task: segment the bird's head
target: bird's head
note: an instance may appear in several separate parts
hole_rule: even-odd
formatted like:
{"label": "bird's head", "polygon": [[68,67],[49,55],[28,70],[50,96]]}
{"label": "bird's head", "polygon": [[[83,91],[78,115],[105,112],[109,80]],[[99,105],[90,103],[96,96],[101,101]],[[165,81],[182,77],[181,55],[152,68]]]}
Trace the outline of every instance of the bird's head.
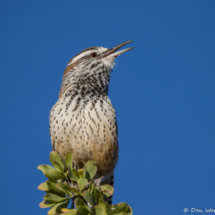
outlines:
{"label": "bird's head", "polygon": [[91,47],[84,50],[78,54],[73,57],[69,62],[64,72],[62,85],[61,88],[60,95],[65,92],[65,90],[75,84],[80,83],[84,84],[89,83],[94,80],[98,79],[103,82],[109,82],[110,74],[111,71],[114,66],[114,62],[116,57],[134,48],[133,47],[125,49],[118,51],[121,47],[133,41],[126,41],[110,49],[102,47]]}

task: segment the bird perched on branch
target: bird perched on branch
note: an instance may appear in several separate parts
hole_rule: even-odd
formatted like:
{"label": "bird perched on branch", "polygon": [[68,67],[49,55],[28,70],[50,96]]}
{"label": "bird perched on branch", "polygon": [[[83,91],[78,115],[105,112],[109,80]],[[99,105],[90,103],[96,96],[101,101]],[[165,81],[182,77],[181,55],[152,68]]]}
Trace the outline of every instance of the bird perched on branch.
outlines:
{"label": "bird perched on branch", "polygon": [[57,152],[61,156],[65,156],[67,152],[72,152],[74,161],[74,165],[80,168],[82,160],[86,162],[91,159],[96,162],[98,169],[96,177],[97,178],[104,176],[105,181],[103,183],[109,184],[113,186],[114,178],[114,171],[118,158],[118,152],[119,148],[118,143],[118,131],[115,111],[108,96],[108,87],[115,58],[123,53],[133,49],[129,48],[116,52],[119,48],[133,41],[126,41],[110,49],[101,47],[91,47],[84,50],[72,58],[69,62],[64,72],[58,100],[51,110],[50,115],[50,133],[53,150]]}

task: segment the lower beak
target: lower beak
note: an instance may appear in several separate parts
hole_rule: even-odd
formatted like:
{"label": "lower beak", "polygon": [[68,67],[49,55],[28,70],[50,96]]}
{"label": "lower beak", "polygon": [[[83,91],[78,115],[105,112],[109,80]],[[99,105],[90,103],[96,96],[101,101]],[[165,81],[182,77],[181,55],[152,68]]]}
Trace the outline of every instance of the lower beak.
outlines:
{"label": "lower beak", "polygon": [[133,47],[121,50],[122,51],[115,52],[123,46],[129,43],[134,42],[132,41],[127,41],[125,42],[124,42],[108,50],[108,52],[101,58],[107,57],[111,58],[112,57],[116,57],[122,54],[123,53],[124,53],[132,49],[133,49]]}

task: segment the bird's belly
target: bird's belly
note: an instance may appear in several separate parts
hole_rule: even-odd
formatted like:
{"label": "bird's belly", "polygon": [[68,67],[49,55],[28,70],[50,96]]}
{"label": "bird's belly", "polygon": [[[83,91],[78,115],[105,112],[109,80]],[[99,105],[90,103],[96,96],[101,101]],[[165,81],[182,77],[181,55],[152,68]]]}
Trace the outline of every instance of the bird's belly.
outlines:
{"label": "bird's belly", "polygon": [[117,128],[115,112],[108,97],[107,99],[102,101],[98,100],[94,105],[91,101],[84,105],[84,101],[80,101],[80,105],[77,107],[76,101],[71,101],[68,107],[68,100],[59,102],[53,107],[50,116],[50,131],[53,149],[63,157],[68,152],[72,152],[74,159],[79,166],[81,160],[87,161],[90,160],[94,160],[98,166],[98,173],[101,175],[107,175],[113,172],[118,158],[118,145]]}

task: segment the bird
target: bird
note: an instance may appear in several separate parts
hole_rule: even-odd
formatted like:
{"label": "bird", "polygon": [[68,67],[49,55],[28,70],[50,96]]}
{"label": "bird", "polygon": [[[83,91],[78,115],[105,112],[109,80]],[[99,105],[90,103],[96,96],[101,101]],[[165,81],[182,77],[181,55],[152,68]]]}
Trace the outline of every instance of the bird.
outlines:
{"label": "bird", "polygon": [[[60,88],[59,97],[57,101],[52,108],[50,112],[49,123],[49,131],[53,150],[57,152],[61,157],[65,157],[67,152],[71,152],[73,155],[73,165],[77,170],[83,166],[82,161],[86,162],[90,160],[94,161],[97,166],[97,173],[94,179],[104,177],[102,184],[110,184],[112,187],[114,183],[114,170],[117,163],[119,150],[118,139],[118,130],[116,114],[108,95],[109,84],[112,70],[115,64],[116,57],[134,48],[132,47],[118,51],[121,47],[134,41],[126,41],[110,49],[96,46],[85,49],[75,56],[69,61],[63,74],[62,83]],[[107,201],[111,204],[111,198]]]}

